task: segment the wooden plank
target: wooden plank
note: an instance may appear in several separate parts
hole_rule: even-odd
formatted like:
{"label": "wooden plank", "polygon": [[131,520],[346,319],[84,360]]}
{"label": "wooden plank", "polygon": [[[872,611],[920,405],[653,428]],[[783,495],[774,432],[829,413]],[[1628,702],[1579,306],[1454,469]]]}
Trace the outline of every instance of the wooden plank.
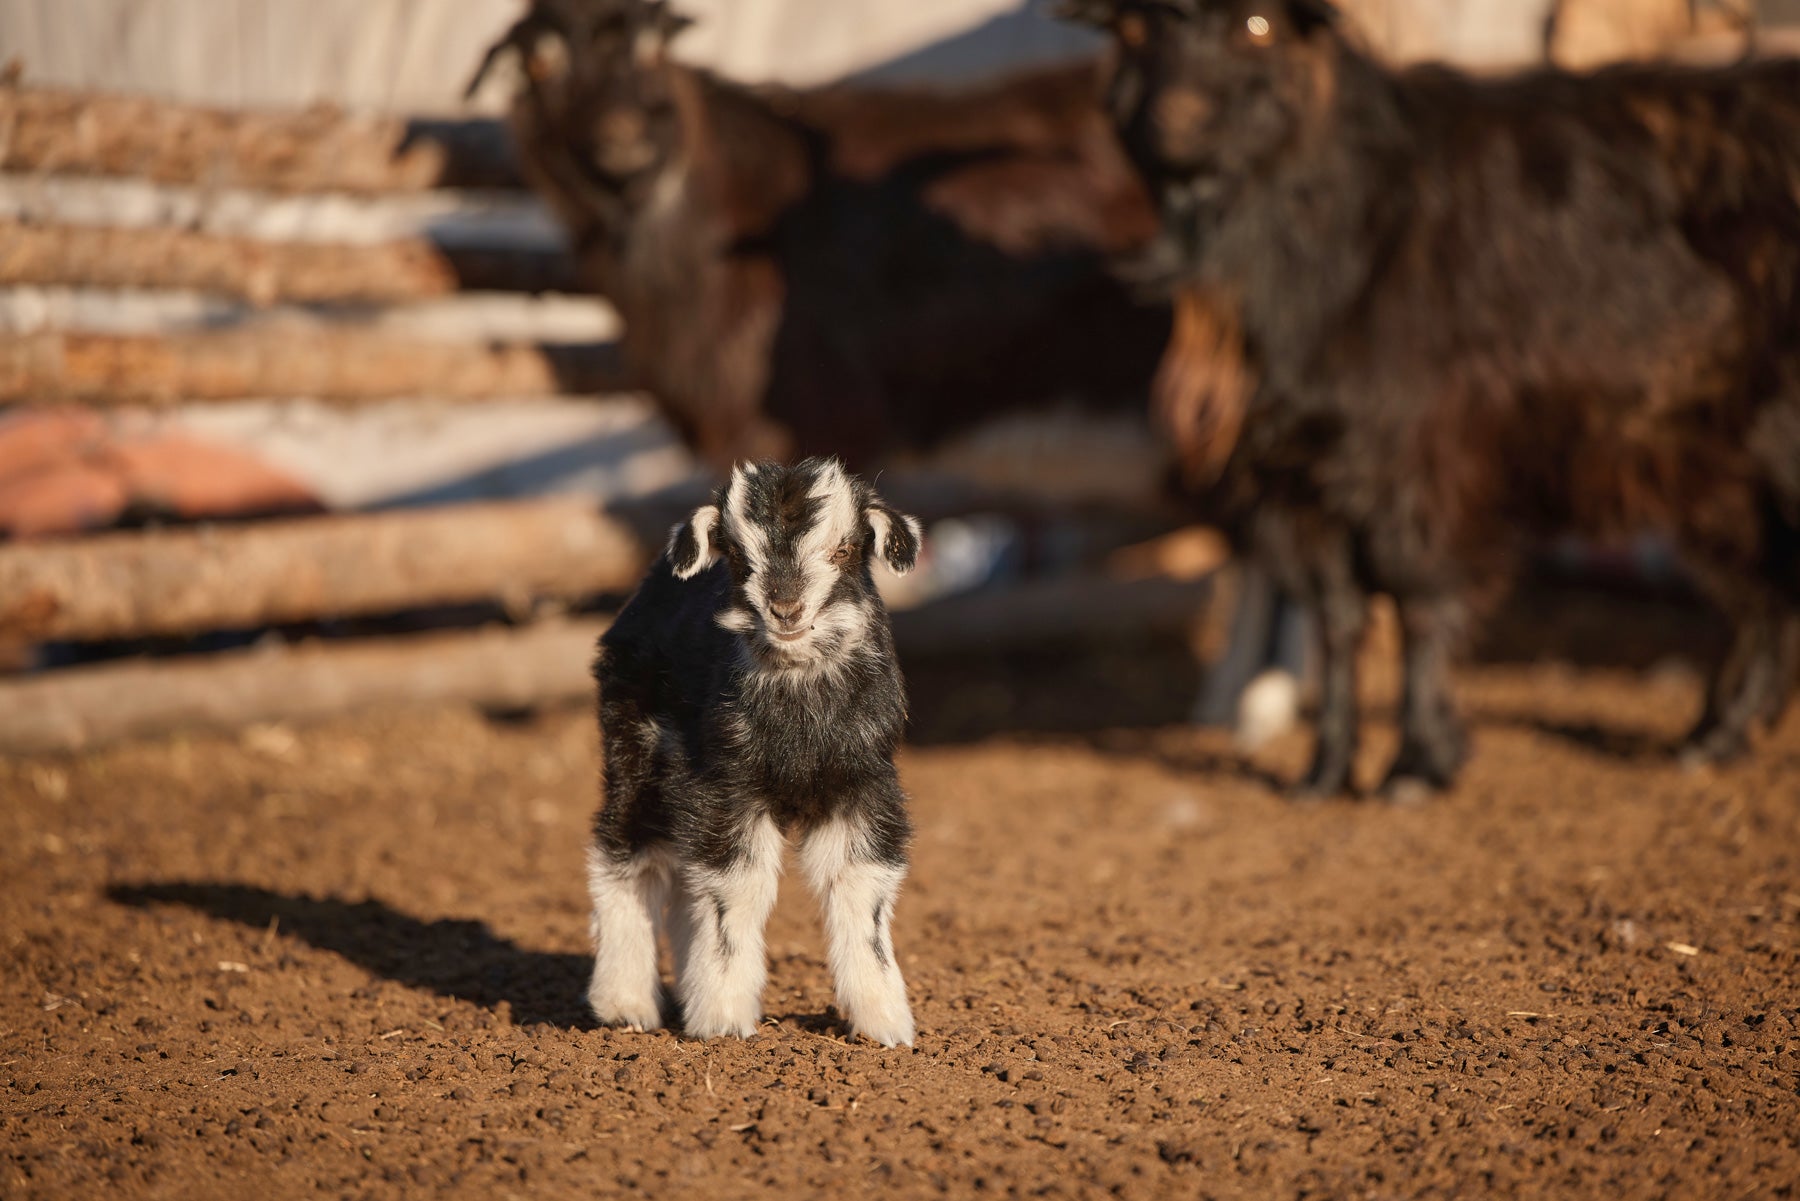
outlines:
{"label": "wooden plank", "polygon": [[623,387],[614,348],[610,344],[472,345],[414,339],[355,329],[261,327],[157,336],[44,332],[0,336],[0,402],[78,402],[95,406],[162,405],[274,395],[345,401],[431,396],[457,400],[494,399],[575,393],[595,394]]}
{"label": "wooden plank", "polygon": [[494,600],[519,609],[538,596],[576,597],[634,588],[649,557],[633,531],[578,497],[336,516],[287,519],[232,526],[185,527],[0,546],[0,636],[10,640],[97,640],[250,628],[339,616],[388,613],[439,605]]}
{"label": "wooden plank", "polygon": [[1163,578],[1130,580],[1098,576],[1074,576],[1031,581],[1009,587],[984,589],[946,598],[893,614],[895,645],[905,655],[950,655],[981,651],[1006,651],[1064,641],[1115,641],[1189,629],[1200,619],[1213,592],[1211,579],[1187,580]]}
{"label": "wooden plank", "polygon": [[[594,642],[607,625],[605,619],[551,620],[522,628],[487,627],[470,631],[262,648],[172,659],[135,660],[66,669],[0,681],[0,752],[76,751],[111,741],[198,728],[231,728],[262,722],[312,719],[379,706],[424,703],[470,703],[499,708],[521,708],[589,696],[592,686],[588,673]],[[896,642],[904,655],[936,655],[1013,649],[1047,641],[1139,637],[1147,630],[1184,629],[1201,611],[1211,591],[1203,582],[1060,580],[951,598],[894,616]]]}
{"label": "wooden plank", "polygon": [[390,192],[447,187],[523,188],[503,123],[492,119],[426,121],[344,113],[323,105],[295,113],[224,110],[151,98],[11,85],[0,87],[0,170],[88,175],[138,176],[161,182],[292,191]]}
{"label": "wooden plank", "polygon": [[387,303],[448,295],[461,291],[581,291],[572,260],[566,254],[522,249],[444,246],[419,237],[370,245],[290,243],[166,228],[135,229],[55,225],[0,219],[0,285],[75,285],[110,288],[150,288],[198,291],[262,304],[338,302]]}
{"label": "wooden plank", "polygon": [[138,660],[75,668],[0,682],[0,748],[12,753],[74,751],[117,740],[201,728],[233,728],[266,721],[314,719],[362,708],[419,703],[469,703],[507,709],[584,696],[593,688],[588,674],[595,641],[607,624],[603,619],[582,619],[372,640],[251,649],[176,660]]}

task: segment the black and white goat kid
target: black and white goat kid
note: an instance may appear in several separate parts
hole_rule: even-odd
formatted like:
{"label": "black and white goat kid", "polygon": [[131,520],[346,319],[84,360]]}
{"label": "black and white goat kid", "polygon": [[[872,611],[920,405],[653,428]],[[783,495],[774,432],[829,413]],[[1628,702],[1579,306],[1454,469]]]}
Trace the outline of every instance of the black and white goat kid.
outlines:
{"label": "black and white goat kid", "polygon": [[910,825],[893,761],[906,710],[887,617],[870,572],[874,558],[903,573],[913,566],[920,546],[918,522],[893,510],[834,460],[808,459],[794,466],[739,465],[715,498],[674,530],[669,546],[601,642],[595,666],[604,749],[604,802],[596,818],[589,865],[596,961],[588,1001],[602,1023],[644,1029],[662,1024],[657,926],[669,942],[683,1027],[693,1037],[754,1034],[766,972],[763,930],[775,898],[786,837],[796,836],[802,865],[823,906],[838,1003],[854,1033],[887,1045],[911,1043],[915,1030],[889,932],[894,903],[906,870]]}

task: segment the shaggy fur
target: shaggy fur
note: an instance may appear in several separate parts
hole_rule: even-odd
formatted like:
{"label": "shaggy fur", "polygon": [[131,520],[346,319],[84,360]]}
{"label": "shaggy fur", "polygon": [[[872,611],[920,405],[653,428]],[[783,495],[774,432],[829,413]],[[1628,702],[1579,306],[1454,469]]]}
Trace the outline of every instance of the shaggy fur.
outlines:
{"label": "shaggy fur", "polygon": [[[1439,68],[1390,73],[1352,43],[1326,0],[1093,0],[1077,7],[1114,30],[1118,57],[1108,102],[1125,145],[1158,199],[1164,229],[1151,259],[1187,307],[1232,319],[1181,319],[1158,402],[1189,466],[1233,517],[1236,534],[1317,612],[1324,637],[1319,750],[1302,787],[1328,793],[1347,787],[1357,732],[1352,657],[1370,592],[1396,598],[1405,640],[1403,739],[1389,782],[1449,785],[1464,757],[1465,739],[1447,688],[1447,660],[1469,598],[1491,590],[1526,541],[1570,528],[1603,537],[1658,530],[1678,544],[1735,624],[1736,636],[1686,748],[1694,760],[1725,760],[1744,752],[1755,726],[1783,713],[1800,648],[1800,63],[1768,62],[1705,70],[1642,66],[1482,83]],[[1187,355],[1217,346],[1222,329],[1240,344],[1245,370],[1221,389]]]}
{"label": "shaggy fur", "polygon": [[954,94],[842,88],[801,91],[740,86],[669,61],[666,42],[684,22],[654,0],[538,0],[489,58],[516,49],[526,68],[511,118],[524,170],[573,236],[587,280],[621,311],[628,369],[702,455],[720,467],[743,458],[835,453],[859,469],[896,452],[924,450],[992,417],[1073,399],[1098,418],[1140,416],[1170,321],[1166,303],[1138,301],[1108,270],[1108,257],[1141,246],[1154,232],[1154,215],[1100,108],[1092,64],[1034,72],[997,85]]}
{"label": "shaggy fur", "polygon": [[605,758],[605,802],[596,818],[589,873],[597,958],[589,1000],[601,1022],[643,1029],[660,1024],[656,926],[662,923],[675,965],[676,989],[686,1031],[700,1037],[755,1032],[765,969],[762,930],[774,899],[785,837],[798,836],[808,879],[822,900],[839,1002],[854,1032],[890,1045],[912,1041],[913,1027],[888,927],[904,872],[910,828],[893,761],[906,713],[903,686],[870,565],[878,559],[898,573],[911,569],[919,549],[918,527],[830,460],[809,460],[791,468],[768,464],[738,467],[716,497],[673,532],[669,547],[602,640],[595,667]]}

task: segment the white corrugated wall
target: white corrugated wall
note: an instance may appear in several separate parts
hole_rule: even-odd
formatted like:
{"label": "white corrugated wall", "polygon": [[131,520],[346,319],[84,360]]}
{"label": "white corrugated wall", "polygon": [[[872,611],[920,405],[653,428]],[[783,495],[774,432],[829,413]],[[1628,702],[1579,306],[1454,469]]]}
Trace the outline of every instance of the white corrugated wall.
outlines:
{"label": "white corrugated wall", "polygon": [[[29,82],[149,94],[218,105],[292,108],[326,101],[355,109],[433,113],[462,112],[461,89],[485,48],[519,11],[522,0],[0,0],[0,61],[19,61]],[[951,79],[1082,50],[1089,36],[1018,0],[678,0],[677,6],[700,20],[679,44],[682,56],[740,78],[809,84],[854,74],[890,79]],[[1407,57],[1446,57],[1487,65],[1534,60],[1548,0],[1348,0],[1380,47]]]}

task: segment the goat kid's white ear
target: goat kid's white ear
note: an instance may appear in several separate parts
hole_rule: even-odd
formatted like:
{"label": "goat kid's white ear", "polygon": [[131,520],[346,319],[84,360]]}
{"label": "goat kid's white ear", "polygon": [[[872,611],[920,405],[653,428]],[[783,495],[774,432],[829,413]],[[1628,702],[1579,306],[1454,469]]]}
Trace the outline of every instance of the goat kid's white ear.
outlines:
{"label": "goat kid's white ear", "polygon": [[865,516],[873,532],[872,550],[897,574],[905,574],[915,566],[922,544],[921,525],[915,517],[898,512],[879,500],[865,508]]}
{"label": "goat kid's white ear", "polygon": [[698,509],[685,521],[675,526],[671,533],[667,551],[673,573],[679,579],[685,580],[691,578],[713,562],[716,556],[713,537],[720,515],[719,509],[712,504]]}

